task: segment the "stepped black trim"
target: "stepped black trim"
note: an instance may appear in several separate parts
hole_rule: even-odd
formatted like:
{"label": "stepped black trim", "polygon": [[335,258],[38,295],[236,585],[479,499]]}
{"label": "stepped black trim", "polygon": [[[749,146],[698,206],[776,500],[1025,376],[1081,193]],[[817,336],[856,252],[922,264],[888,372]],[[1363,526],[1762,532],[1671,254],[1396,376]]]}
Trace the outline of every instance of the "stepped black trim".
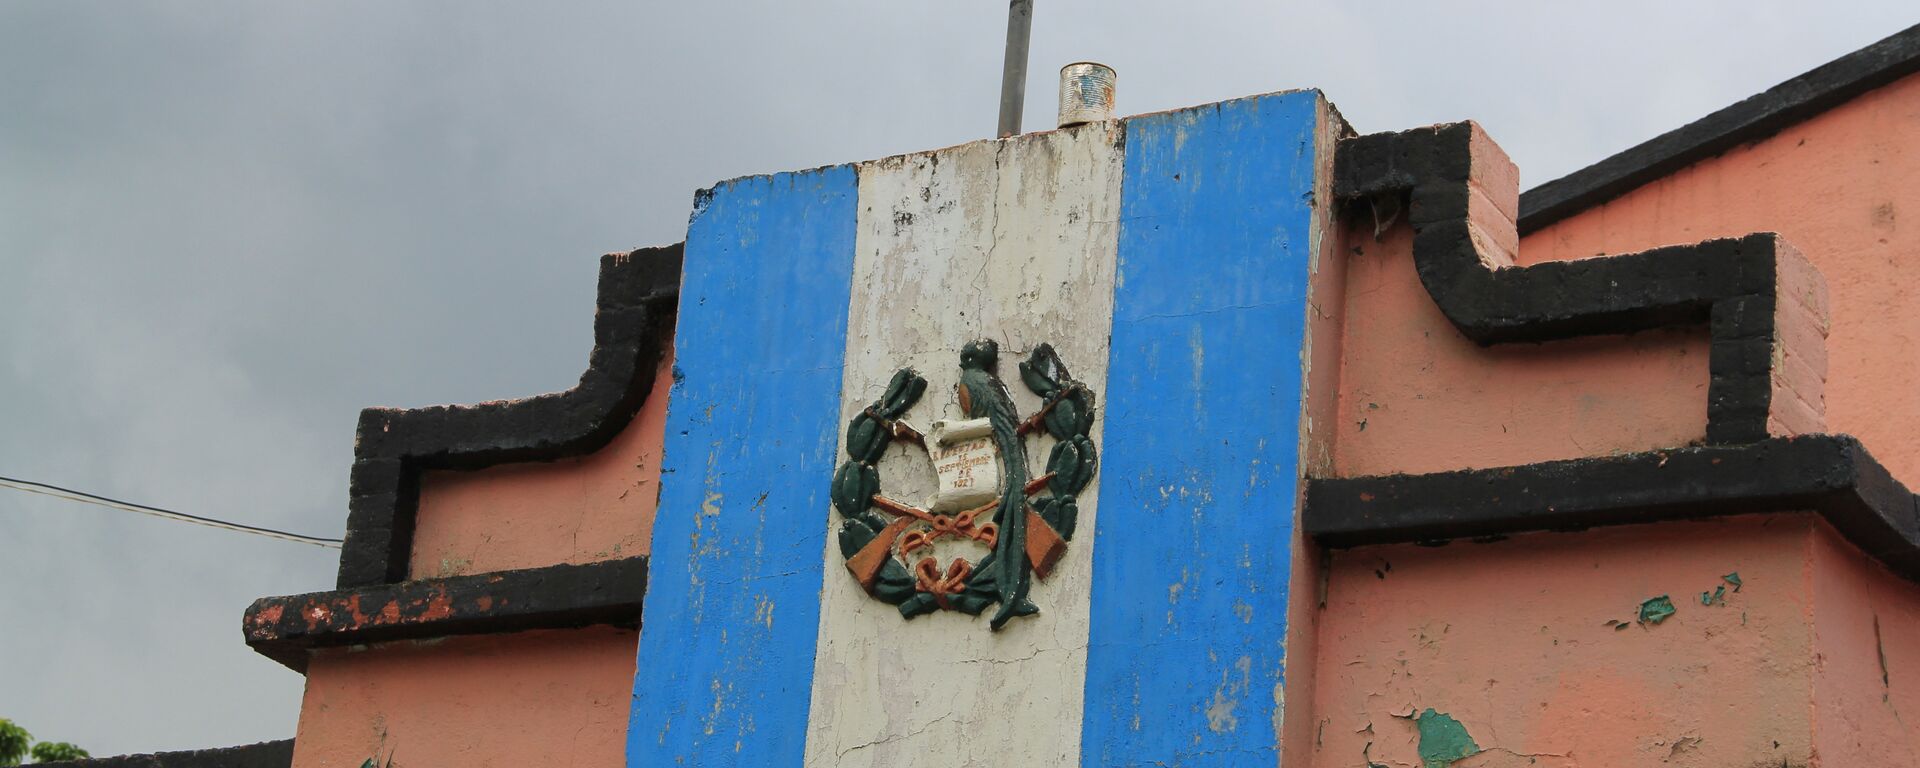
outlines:
{"label": "stepped black trim", "polygon": [[672,329],[678,294],[682,249],[679,244],[602,257],[594,326],[595,342],[586,371],[572,390],[514,401],[408,409],[369,408],[361,412],[350,482],[349,520],[336,583],[341,589],[399,582],[407,576],[421,472],[428,469],[473,469],[513,462],[548,461],[589,453],[605,445],[630,421],[654,385],[655,372]]}
{"label": "stepped black trim", "polygon": [[118,756],[38,764],[70,768],[289,768],[292,763],[294,740],[288,739],[226,748]]}
{"label": "stepped black trim", "polygon": [[243,624],[246,643],[256,651],[298,671],[304,672],[311,649],[398,640],[604,625],[638,627],[649,573],[646,556],[577,565],[562,565],[260,599],[247,608]]}
{"label": "stepped black trim", "polygon": [[1920,501],[1850,435],[1810,435],[1732,446],[1705,446],[1618,456],[1555,461],[1521,466],[1424,474],[1309,480],[1303,524],[1309,537],[1329,547],[1431,541],[1772,512],[1812,511],[1824,516],[1845,538],[1907,579],[1920,580]]}
{"label": "stepped black trim", "polygon": [[1538,342],[1589,335],[1626,333],[1664,326],[1707,323],[1712,331],[1707,439],[1717,444],[1765,439],[1772,390],[1771,371],[1780,242],[1769,233],[1617,256],[1494,269],[1481,254],[1470,221],[1473,125],[1458,123],[1395,133],[1371,134],[1339,142],[1334,189],[1338,199],[1352,201],[1408,193],[1416,269],[1430,295],[1457,329],[1477,343]]}
{"label": "stepped black trim", "polygon": [[1916,25],[1695,121],[1522,194],[1518,230],[1525,235],[1617,197],[1682,168],[1746,143],[1759,141],[1858,96],[1920,70],[1920,25]]}

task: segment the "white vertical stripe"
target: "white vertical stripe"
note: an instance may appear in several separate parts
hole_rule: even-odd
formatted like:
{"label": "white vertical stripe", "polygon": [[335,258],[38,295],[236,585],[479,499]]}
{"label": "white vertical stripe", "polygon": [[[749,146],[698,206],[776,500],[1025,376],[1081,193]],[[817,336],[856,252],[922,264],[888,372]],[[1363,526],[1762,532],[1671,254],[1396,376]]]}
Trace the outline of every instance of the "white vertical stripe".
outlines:
{"label": "white vertical stripe", "polygon": [[[860,165],[856,250],[843,384],[841,425],[878,396],[895,370],[912,366],[928,379],[930,388],[906,419],[924,430],[933,420],[960,415],[953,391],[961,346],[971,338],[990,337],[1001,345],[1000,373],[1022,414],[1034,412],[1040,402],[1020,381],[1016,364],[1040,343],[1052,343],[1075,378],[1104,395],[1112,317],[1122,151],[1120,123],[1111,122],[882,160]],[[947,611],[904,621],[894,607],[868,597],[848,574],[834,536],[829,534],[805,763],[809,766],[1062,766],[1078,762],[1089,621],[1090,576],[1100,477],[1079,498],[1080,517],[1075,539],[1050,577],[1033,585],[1032,598],[1043,613],[1014,619],[996,634],[986,619]],[[920,450],[896,445],[879,465],[885,494],[918,503],[934,490],[933,470]],[[1052,440],[1029,439],[1030,472],[1040,474]],[[957,544],[939,552],[943,561],[957,554],[976,562],[984,551]],[[839,515],[822,508],[822,523],[838,530]],[[1091,435],[1099,445],[1104,423],[1099,419]]]}

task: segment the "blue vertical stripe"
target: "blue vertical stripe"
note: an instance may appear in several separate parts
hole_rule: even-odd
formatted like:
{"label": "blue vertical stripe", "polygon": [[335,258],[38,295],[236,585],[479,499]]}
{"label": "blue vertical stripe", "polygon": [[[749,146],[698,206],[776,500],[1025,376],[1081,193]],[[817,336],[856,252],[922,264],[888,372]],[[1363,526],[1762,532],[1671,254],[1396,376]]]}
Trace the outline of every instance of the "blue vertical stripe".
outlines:
{"label": "blue vertical stripe", "polygon": [[1298,476],[1304,332],[1315,157],[1316,93],[1298,91],[1131,119],[1127,122],[1116,293],[1093,584],[1082,765],[1275,766],[1280,744],[1274,722],[1282,676],[1290,555]]}
{"label": "blue vertical stripe", "polygon": [[804,172],[741,179],[722,184],[697,204],[687,239],[660,495],[628,736],[629,766],[799,766],[803,757],[823,573],[829,485],[833,471],[855,232],[856,174],[850,165]]}

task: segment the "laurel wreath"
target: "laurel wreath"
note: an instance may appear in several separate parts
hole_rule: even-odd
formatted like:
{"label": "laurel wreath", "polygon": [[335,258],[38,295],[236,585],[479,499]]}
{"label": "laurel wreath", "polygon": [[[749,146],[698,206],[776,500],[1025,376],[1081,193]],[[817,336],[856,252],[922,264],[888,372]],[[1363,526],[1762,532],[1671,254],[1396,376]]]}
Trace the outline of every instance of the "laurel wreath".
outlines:
{"label": "laurel wreath", "polygon": [[[925,392],[927,381],[910,367],[896,371],[881,397],[853,417],[847,428],[846,461],[836,470],[831,489],[832,504],[843,519],[837,538],[850,570],[872,597],[895,606],[908,619],[945,608],[975,615],[999,600],[989,554],[977,566],[959,557],[942,569],[935,557],[924,557],[911,568],[901,559],[908,553],[942,536],[965,536],[992,545],[1003,516],[1027,511],[993,508],[988,523],[977,520],[988,508],[968,510],[955,515],[939,515],[888,499],[882,493],[877,463],[894,441],[906,441],[926,450],[925,437],[900,420]],[[1071,377],[1051,345],[1042,344],[1019,366],[1022,382],[1042,400],[1042,407],[1019,425],[1018,434],[1027,435],[1042,428],[1057,441],[1048,456],[1046,473],[1029,484],[1027,505],[1065,539],[1071,541],[1078,523],[1078,495],[1088,486],[1097,466],[1097,453],[1089,435],[1096,414],[1094,393]],[[885,534],[889,541],[882,557],[868,546]]]}

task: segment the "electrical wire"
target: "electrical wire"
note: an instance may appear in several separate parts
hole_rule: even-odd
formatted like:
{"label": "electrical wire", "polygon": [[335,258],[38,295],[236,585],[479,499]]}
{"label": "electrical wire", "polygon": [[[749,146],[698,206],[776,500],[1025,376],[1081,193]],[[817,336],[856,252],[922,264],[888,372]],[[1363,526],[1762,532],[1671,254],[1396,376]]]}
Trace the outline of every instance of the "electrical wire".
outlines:
{"label": "electrical wire", "polygon": [[203,526],[335,549],[341,548],[343,540],[310,536],[209,518],[120,500],[54,485],[0,476],[0,487],[126,511]]}

